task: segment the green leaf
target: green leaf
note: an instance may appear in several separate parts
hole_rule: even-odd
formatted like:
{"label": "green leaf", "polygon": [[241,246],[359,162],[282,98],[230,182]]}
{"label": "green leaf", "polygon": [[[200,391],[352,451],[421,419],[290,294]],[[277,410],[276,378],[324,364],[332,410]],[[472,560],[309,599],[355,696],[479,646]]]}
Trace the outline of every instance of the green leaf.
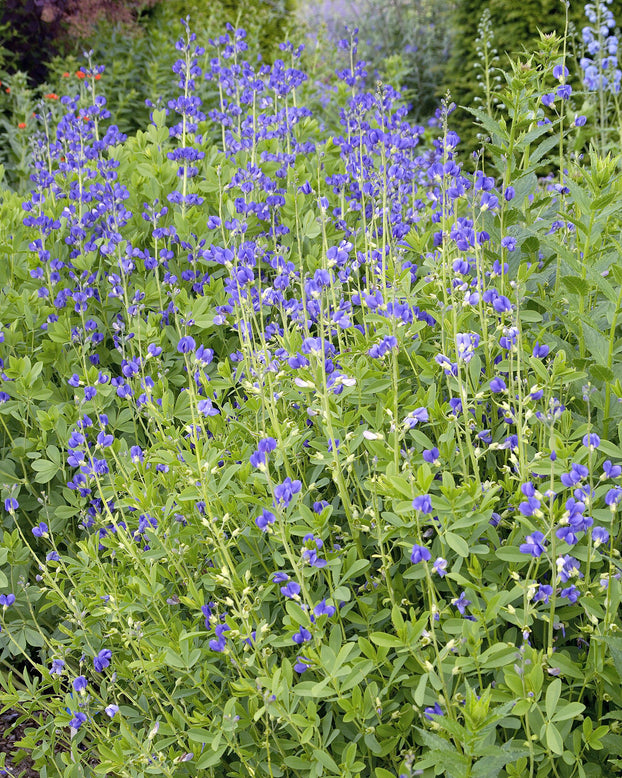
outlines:
{"label": "green leaf", "polygon": [[561,679],[555,678],[549,685],[546,690],[545,707],[547,716],[550,720],[554,714],[561,692],[562,684]]}
{"label": "green leaf", "polygon": [[37,459],[32,464],[32,468],[36,473],[35,480],[37,483],[44,484],[52,480],[59,470],[59,466],[55,463],[49,460],[43,459]]}
{"label": "green leaf", "polygon": [[564,749],[562,736],[556,726],[552,722],[548,722],[545,726],[545,739],[547,745],[553,753],[562,756]]}
{"label": "green leaf", "polygon": [[583,703],[576,702],[567,703],[553,715],[552,720],[558,722],[576,718],[582,714],[586,707]]}
{"label": "green leaf", "polygon": [[467,541],[457,534],[448,531],[445,535],[445,538],[449,546],[461,557],[467,557],[469,554],[469,547]]}
{"label": "green leaf", "polygon": [[576,276],[562,276],[561,281],[571,293],[581,297],[587,292],[587,285],[584,280]]}
{"label": "green leaf", "polygon": [[391,648],[400,647],[404,645],[403,641],[399,637],[380,632],[374,632],[369,635],[369,639],[378,646]]}

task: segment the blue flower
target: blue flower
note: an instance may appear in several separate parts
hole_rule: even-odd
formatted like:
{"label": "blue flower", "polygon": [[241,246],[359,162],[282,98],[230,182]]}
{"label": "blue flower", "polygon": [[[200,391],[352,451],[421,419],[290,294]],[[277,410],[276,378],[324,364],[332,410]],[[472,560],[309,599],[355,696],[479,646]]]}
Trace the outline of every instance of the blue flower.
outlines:
{"label": "blue flower", "polygon": [[275,523],[276,519],[275,514],[268,510],[264,508],[259,516],[255,520],[256,525],[263,531],[266,531],[269,526]]}
{"label": "blue flower", "polygon": [[177,351],[181,353],[188,353],[194,350],[196,346],[196,343],[193,337],[188,335],[182,337],[178,342],[177,347]]}
{"label": "blue flower", "polygon": [[414,428],[417,424],[421,422],[425,422],[429,420],[429,414],[428,410],[424,407],[419,407],[409,413],[405,420],[405,426],[409,429]]}
{"label": "blue flower", "polygon": [[16,599],[16,597],[13,593],[5,594],[0,595],[0,605],[5,609],[6,609],[13,605]]}
{"label": "blue flower", "polygon": [[560,590],[560,596],[569,600],[572,604],[576,603],[579,598],[580,593],[577,587],[573,585],[569,587]]}
{"label": "blue flower", "polygon": [[298,632],[293,635],[292,639],[296,644],[300,645],[311,640],[312,636],[309,630],[301,626]]}
{"label": "blue flower", "polygon": [[289,505],[294,495],[301,491],[301,482],[297,480],[292,481],[291,477],[287,477],[282,484],[276,485],[274,488],[274,494],[276,502],[286,507]]}
{"label": "blue flower", "polygon": [[40,522],[37,526],[32,529],[32,534],[36,537],[43,537],[47,535],[49,531],[48,525],[44,522]]}
{"label": "blue flower", "polygon": [[76,730],[80,728],[82,724],[86,722],[87,719],[87,715],[80,711],[74,713],[74,717],[69,721],[69,726]]}
{"label": "blue flower", "polygon": [[548,355],[550,350],[548,345],[545,344],[541,345],[537,342],[535,342],[533,350],[533,356],[536,358],[543,358]]}
{"label": "blue flower", "polygon": [[543,532],[535,531],[526,537],[526,542],[520,545],[520,551],[526,554],[530,554],[534,557],[539,557],[544,553],[546,541],[545,542]]}
{"label": "blue flower", "polygon": [[81,675],[74,679],[72,684],[75,691],[83,693],[86,689],[88,682],[85,676]]}
{"label": "blue flower", "polygon": [[97,656],[93,659],[94,668],[97,672],[101,672],[110,665],[110,661],[112,656],[111,650],[107,649],[102,649]]}
{"label": "blue flower", "polygon": [[440,577],[444,577],[446,574],[447,563],[448,564],[447,560],[439,556],[435,561],[433,565],[433,569]]}
{"label": "blue flower", "polygon": [[439,464],[439,459],[440,453],[438,447],[434,447],[431,449],[422,451],[422,457],[424,461],[433,464]]}
{"label": "blue flower", "polygon": [[583,446],[592,450],[597,449],[600,445],[600,437],[595,433],[591,433],[585,435],[582,440]]}
{"label": "blue flower", "polygon": [[280,590],[283,595],[291,599],[294,599],[300,596],[299,595],[301,590],[301,585],[294,581],[290,581],[284,586]]}
{"label": "blue flower", "polygon": [[444,711],[438,702],[436,702],[433,707],[426,707],[424,710],[424,717],[430,721],[433,721],[436,714],[440,716],[444,715]]}
{"label": "blue flower", "polygon": [[307,670],[310,666],[310,660],[309,660],[302,656],[296,657],[296,662],[293,669],[297,672],[301,674]]}
{"label": "blue flower", "polygon": [[50,674],[54,674],[61,675],[64,667],[66,663],[61,659],[54,659],[51,666],[50,671],[49,669]]}
{"label": "blue flower", "polygon": [[454,598],[451,602],[457,609],[461,615],[465,615],[466,606],[467,608],[471,603],[471,601],[467,599],[464,590],[458,598]]}
{"label": "blue flower", "polygon": [[19,508],[19,504],[16,498],[10,497],[5,500],[4,506],[6,511],[11,512],[16,510]]}
{"label": "blue flower", "polygon": [[210,649],[216,652],[224,652],[226,645],[226,639],[223,633],[230,630],[230,627],[226,624],[220,624],[215,627],[215,633],[217,638],[209,641],[209,645]]}
{"label": "blue flower", "polygon": [[606,460],[603,464],[603,474],[600,479],[609,478],[615,478],[619,477],[622,473],[622,467],[619,465],[613,465],[610,460]]}
{"label": "blue flower", "polygon": [[545,605],[549,603],[549,599],[553,592],[553,587],[549,585],[544,584],[540,584],[538,589],[533,598],[533,602],[543,602]]}
{"label": "blue flower", "polygon": [[411,561],[414,565],[422,561],[429,561],[431,558],[431,554],[429,550],[425,547],[415,544],[413,547],[411,554]]}
{"label": "blue flower", "polygon": [[115,704],[109,704],[105,709],[105,713],[111,718],[112,718],[119,712],[119,708],[120,707]]}
{"label": "blue flower", "polygon": [[334,606],[326,604],[326,600],[322,599],[314,608],[314,616],[319,617],[325,615],[330,618],[335,614],[336,610]]}
{"label": "blue flower", "polygon": [[432,512],[432,505],[430,496],[426,494],[427,495],[420,495],[414,498],[412,504],[413,508],[421,513],[428,514]]}
{"label": "blue flower", "polygon": [[493,393],[499,393],[503,392],[507,390],[507,386],[503,378],[499,377],[494,377],[490,382],[490,388]]}
{"label": "blue flower", "polygon": [[592,530],[592,539],[596,547],[602,544],[607,544],[609,541],[609,534],[607,530],[603,527],[599,526],[595,526]]}

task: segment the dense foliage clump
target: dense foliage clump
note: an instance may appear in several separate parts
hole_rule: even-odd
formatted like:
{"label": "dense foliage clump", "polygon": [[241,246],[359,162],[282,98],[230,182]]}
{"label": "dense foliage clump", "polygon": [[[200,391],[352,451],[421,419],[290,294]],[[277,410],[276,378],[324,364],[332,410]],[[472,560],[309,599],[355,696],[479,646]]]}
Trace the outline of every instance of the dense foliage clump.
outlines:
{"label": "dense foliage clump", "polygon": [[268,61],[256,55],[244,30],[231,24],[201,41],[184,22],[166,99],[150,98],[143,127],[131,136],[116,121],[105,96],[118,92],[109,71],[90,56],[59,74],[57,86],[38,100],[25,88],[7,93],[19,123],[9,127],[11,184],[0,189],[0,676],[2,707],[17,710],[27,732],[19,745],[49,778],[118,777],[345,778],[610,776],[620,772],[622,689],[620,507],[622,503],[621,162],[616,155],[620,80],[610,8],[588,8],[583,54],[574,64],[567,39],[543,34],[529,57],[510,63],[492,102],[489,85],[470,112],[486,147],[469,172],[453,122],[456,105],[445,99],[425,126],[413,122],[399,92],[385,83],[371,88],[355,32],[337,42],[344,59],[324,92],[303,46],[283,42]]}

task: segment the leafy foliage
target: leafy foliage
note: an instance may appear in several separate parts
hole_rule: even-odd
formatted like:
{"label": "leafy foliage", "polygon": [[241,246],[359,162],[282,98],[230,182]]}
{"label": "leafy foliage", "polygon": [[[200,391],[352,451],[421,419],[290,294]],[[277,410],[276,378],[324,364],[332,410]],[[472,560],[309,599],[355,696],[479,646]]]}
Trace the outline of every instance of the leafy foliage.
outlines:
{"label": "leafy foliage", "polygon": [[[622,589],[619,556],[622,453],[620,290],[621,160],[600,149],[600,118],[575,113],[557,38],[544,38],[529,60],[507,69],[496,115],[474,106],[470,114],[487,137],[486,171],[464,172],[449,104],[438,109],[436,133],[413,124],[392,87],[369,91],[354,51],[335,91],[337,131],[332,132],[306,107],[302,51],[286,44],[269,66],[249,55],[244,31],[227,29],[205,50],[187,27],[175,50],[176,93],[129,138],[113,124],[101,91],[115,89],[105,70],[90,61],[62,81],[66,93],[37,107],[28,129],[33,141],[28,198],[0,189],[0,507],[0,636],[2,701],[32,723],[21,745],[49,777],[241,776],[543,776],[611,775],[619,766],[622,648],[618,629]],[[594,141],[590,154],[572,154],[585,136]]]}

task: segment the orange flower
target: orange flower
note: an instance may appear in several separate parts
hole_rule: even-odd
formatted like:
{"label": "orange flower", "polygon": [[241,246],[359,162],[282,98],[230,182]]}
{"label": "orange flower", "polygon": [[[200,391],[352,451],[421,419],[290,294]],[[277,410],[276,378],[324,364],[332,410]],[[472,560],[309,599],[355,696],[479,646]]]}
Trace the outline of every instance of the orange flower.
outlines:
{"label": "orange flower", "polygon": [[53,100],[57,100],[59,99],[57,94],[53,93],[49,93],[45,95],[46,100],[47,99]]}
{"label": "orange flower", "polygon": [[21,130],[26,128],[26,124],[25,122],[21,122],[18,124],[18,128]]}
{"label": "orange flower", "polygon": [[62,77],[67,78],[69,78],[71,74],[68,72],[64,72],[62,75]]}
{"label": "orange flower", "polygon": [[86,78],[85,77],[86,74],[83,72],[85,71],[79,70],[74,74],[80,79]]}
{"label": "orange flower", "polygon": [[7,94],[11,92],[11,89],[7,87],[5,90]]}
{"label": "orange flower", "polygon": [[100,75],[99,73],[94,76],[95,80],[100,80],[101,78],[101,73]]}

